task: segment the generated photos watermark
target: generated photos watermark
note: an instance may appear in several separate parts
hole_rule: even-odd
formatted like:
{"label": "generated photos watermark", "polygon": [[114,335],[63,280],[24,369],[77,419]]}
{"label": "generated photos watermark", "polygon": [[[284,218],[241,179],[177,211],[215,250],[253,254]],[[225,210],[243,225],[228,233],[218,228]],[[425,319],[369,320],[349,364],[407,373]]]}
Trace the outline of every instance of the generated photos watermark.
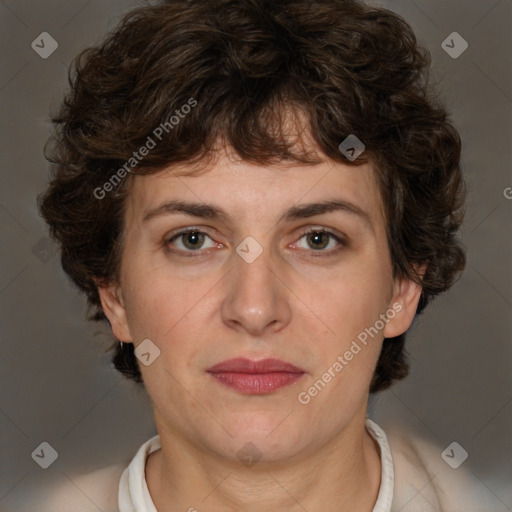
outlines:
{"label": "generated photos watermark", "polygon": [[338,355],[336,360],[319,379],[318,379],[305,391],[300,392],[297,397],[299,402],[303,405],[310,403],[311,399],[319,394],[336,375],[340,373],[357,354],[367,345],[369,338],[373,339],[378,333],[382,331],[387,323],[396,316],[396,314],[402,311],[403,307],[401,303],[394,303],[386,312],[381,314],[372,327],[366,328],[357,335],[357,339],[353,340],[349,348],[342,355]]}
{"label": "generated photos watermark", "polygon": [[114,191],[126,176],[133,169],[151,152],[164,137],[164,133],[167,134],[177,126],[180,122],[197,104],[197,100],[192,97],[186,103],[174,111],[176,115],[172,115],[169,120],[162,123],[153,130],[152,134],[148,136],[144,144],[138,150],[133,152],[131,157],[100,187],[95,188],[93,192],[94,197],[100,200],[106,197],[107,193]]}

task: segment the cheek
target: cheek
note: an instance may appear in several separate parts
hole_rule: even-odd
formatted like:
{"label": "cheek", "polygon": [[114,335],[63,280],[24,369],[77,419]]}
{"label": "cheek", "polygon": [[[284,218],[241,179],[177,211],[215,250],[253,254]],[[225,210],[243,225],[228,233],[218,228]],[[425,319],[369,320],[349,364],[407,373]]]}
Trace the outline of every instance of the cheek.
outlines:
{"label": "cheek", "polygon": [[123,288],[126,292],[126,298],[125,302],[128,322],[131,331],[134,335],[135,341],[147,338],[163,341],[173,330],[177,329],[188,313],[198,301],[200,297],[197,284],[183,281],[160,269],[129,262],[124,268],[124,283]]}
{"label": "cheek", "polygon": [[307,297],[307,304],[313,312],[318,312],[318,319],[322,321],[322,334],[338,340],[343,344],[356,337],[359,333],[372,326],[387,309],[387,301],[391,288],[389,279],[385,279],[386,273],[377,266],[368,265],[358,268],[354,268],[351,272],[339,273],[324,286],[318,289],[310,288],[301,290],[303,296]]}
{"label": "cheek", "polygon": [[303,332],[311,331],[313,324],[320,325],[320,330],[314,350],[318,358],[314,374],[308,386],[320,379],[319,387],[326,383],[325,390],[318,394],[317,405],[323,404],[327,407],[333,402],[344,404],[349,408],[357,405],[363,395],[367,392],[381,348],[383,336],[383,326],[380,316],[386,312],[390,286],[389,271],[375,260],[370,262],[361,260],[360,265],[355,265],[347,272],[341,272],[322,290],[316,290],[309,293],[310,302],[308,303],[313,311],[318,312],[321,320],[304,318]]}

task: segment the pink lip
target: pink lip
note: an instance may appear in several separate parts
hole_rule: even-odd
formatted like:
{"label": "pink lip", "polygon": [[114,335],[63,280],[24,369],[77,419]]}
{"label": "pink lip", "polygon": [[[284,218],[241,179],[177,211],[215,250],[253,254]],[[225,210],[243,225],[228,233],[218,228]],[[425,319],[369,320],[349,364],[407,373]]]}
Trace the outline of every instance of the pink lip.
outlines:
{"label": "pink lip", "polygon": [[291,384],[299,379],[305,372],[305,371],[291,364],[275,359],[266,359],[258,361],[254,361],[243,358],[237,358],[222,362],[208,369],[207,372],[223,384],[235,389],[240,392],[246,394],[268,394],[278,389]]}

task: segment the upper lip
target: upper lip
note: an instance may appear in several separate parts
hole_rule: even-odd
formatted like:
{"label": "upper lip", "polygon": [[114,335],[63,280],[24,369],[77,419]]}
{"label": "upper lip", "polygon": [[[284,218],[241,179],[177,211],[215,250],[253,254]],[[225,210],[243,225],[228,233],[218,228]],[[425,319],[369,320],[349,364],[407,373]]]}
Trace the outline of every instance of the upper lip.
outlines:
{"label": "upper lip", "polygon": [[224,373],[229,372],[234,373],[261,374],[277,372],[304,373],[304,370],[286,362],[277,359],[271,358],[256,361],[245,358],[236,358],[224,361],[217,364],[208,369],[207,372],[214,373]]}

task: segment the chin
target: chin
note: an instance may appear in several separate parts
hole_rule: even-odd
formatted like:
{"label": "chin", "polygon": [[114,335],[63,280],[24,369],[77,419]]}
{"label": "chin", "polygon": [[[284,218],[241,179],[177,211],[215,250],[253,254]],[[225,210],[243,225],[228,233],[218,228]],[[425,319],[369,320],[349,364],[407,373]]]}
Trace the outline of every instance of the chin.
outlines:
{"label": "chin", "polygon": [[[296,422],[292,420],[293,413],[285,420],[287,414],[253,413],[239,414],[235,417],[226,421],[227,429],[232,436],[225,435],[221,444],[225,456],[232,458],[234,453],[237,458],[243,455],[243,449],[255,451],[255,455],[260,456],[262,461],[272,462],[286,459],[298,451],[304,432]],[[242,449],[242,454],[238,453]]]}
{"label": "chin", "polygon": [[216,446],[213,451],[223,458],[235,462],[240,462],[249,467],[257,463],[278,464],[284,463],[298,454],[301,447],[286,433],[281,436],[277,436],[272,439],[261,433],[253,435],[250,433],[246,433],[229,440],[227,446],[224,442],[220,446]]}

